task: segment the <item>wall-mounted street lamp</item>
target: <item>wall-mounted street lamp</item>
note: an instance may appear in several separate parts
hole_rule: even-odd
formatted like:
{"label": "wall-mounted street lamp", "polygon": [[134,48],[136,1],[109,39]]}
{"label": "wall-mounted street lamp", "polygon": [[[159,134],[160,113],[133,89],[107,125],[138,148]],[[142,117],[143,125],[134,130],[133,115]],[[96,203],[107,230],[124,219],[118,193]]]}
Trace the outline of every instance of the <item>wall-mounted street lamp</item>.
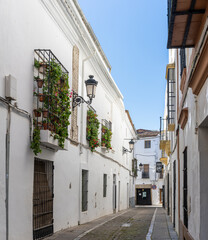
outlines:
{"label": "wall-mounted street lamp", "polygon": [[123,148],[123,154],[127,153],[127,152],[131,153],[132,152],[134,147],[134,142],[132,138],[129,143],[129,149],[131,150],[129,150],[124,147]]}
{"label": "wall-mounted street lamp", "polygon": [[73,109],[78,106],[80,106],[81,103],[85,103],[89,105],[92,103],[92,99],[95,98],[97,83],[98,85],[98,81],[95,80],[93,75],[89,75],[89,79],[85,81],[86,89],[88,98],[90,99],[87,101],[81,96],[80,96],[75,92],[73,90],[73,101],[72,105]]}
{"label": "wall-mounted street lamp", "polygon": [[143,164],[141,162],[139,165],[139,169],[137,170],[142,171],[143,169]]}

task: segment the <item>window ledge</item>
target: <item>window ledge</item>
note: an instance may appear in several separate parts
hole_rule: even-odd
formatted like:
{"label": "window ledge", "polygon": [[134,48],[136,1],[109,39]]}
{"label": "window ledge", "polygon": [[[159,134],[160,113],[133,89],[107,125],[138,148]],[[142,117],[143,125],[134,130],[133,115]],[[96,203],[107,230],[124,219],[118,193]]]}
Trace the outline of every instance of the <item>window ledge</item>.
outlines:
{"label": "window ledge", "polygon": [[64,144],[64,148],[61,148],[58,144],[58,139],[54,140],[53,136],[51,136],[51,131],[47,130],[40,130],[40,139],[41,145],[48,147],[57,151],[60,150],[68,150],[68,140],[66,139]]}

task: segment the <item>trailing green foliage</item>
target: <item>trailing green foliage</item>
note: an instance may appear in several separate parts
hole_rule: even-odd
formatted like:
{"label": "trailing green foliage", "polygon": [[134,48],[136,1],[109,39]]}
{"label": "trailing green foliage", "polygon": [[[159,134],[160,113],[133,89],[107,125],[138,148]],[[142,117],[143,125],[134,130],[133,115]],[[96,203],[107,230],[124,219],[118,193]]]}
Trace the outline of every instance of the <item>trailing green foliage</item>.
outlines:
{"label": "trailing green foliage", "polygon": [[111,142],[112,134],[111,130],[106,127],[103,125],[102,128],[102,135],[101,144],[102,146],[107,148],[108,149],[112,149]]}
{"label": "trailing green foliage", "polygon": [[63,73],[59,64],[52,60],[47,68],[47,72],[46,76],[47,80],[44,85],[43,90],[43,95],[47,96],[44,102],[44,108],[49,110],[50,112],[48,120],[52,127],[53,128],[52,133],[54,139],[58,139],[59,145],[63,149],[65,140],[68,136],[69,117],[71,113],[70,108],[70,98],[72,95],[72,91],[69,95],[68,74]]}
{"label": "trailing green foliage", "polygon": [[91,149],[92,152],[98,147],[100,146],[100,140],[98,139],[99,131],[100,122],[99,121],[97,118],[97,114],[95,114],[92,110],[88,110],[87,115],[87,137],[86,135],[88,142],[89,140],[89,145]]}
{"label": "trailing green foliage", "polygon": [[58,143],[61,148],[64,148],[64,144],[65,140],[68,136],[69,117],[71,113],[70,108],[70,99],[72,96],[72,92],[70,92],[68,81],[68,74],[63,72],[60,64],[56,62],[52,59],[50,63],[46,63],[42,64],[35,59],[34,66],[37,68],[43,67],[46,74],[42,91],[43,94],[38,94],[35,91],[34,94],[38,97],[40,102],[40,95],[43,99],[43,107],[42,111],[46,109],[48,113],[47,122],[44,119],[42,122],[42,128],[50,130],[53,137],[58,140]]}
{"label": "trailing green foliage", "polygon": [[33,133],[33,141],[31,142],[31,146],[30,146],[36,156],[38,153],[41,153],[40,142],[40,129],[37,127],[35,127]]}

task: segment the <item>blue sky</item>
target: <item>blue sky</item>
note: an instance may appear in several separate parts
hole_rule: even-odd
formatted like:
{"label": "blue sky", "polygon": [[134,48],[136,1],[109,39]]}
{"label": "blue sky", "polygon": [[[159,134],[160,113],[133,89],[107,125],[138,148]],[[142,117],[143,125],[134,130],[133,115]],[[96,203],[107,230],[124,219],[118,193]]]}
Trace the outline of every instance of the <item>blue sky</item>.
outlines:
{"label": "blue sky", "polygon": [[159,117],[163,115],[164,110],[165,78],[165,71],[168,60],[168,52],[166,48],[167,42],[167,0],[107,0],[103,1],[93,0],[78,0],[79,3],[85,15],[92,27],[112,67],[112,75],[124,97],[125,108],[129,110],[136,129],[142,128],[147,129],[159,129]]}

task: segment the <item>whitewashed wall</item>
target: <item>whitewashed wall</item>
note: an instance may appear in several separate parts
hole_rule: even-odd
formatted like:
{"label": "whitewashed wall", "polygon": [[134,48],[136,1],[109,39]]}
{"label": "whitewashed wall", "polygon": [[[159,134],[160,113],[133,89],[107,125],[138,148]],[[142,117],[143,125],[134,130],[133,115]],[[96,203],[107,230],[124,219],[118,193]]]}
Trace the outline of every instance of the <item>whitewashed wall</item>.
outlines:
{"label": "whitewashed wall", "polygon": [[[33,92],[33,73],[34,49],[50,49],[66,68],[69,72],[70,86],[72,77],[72,48],[75,43],[80,51],[79,92],[83,83],[82,74],[82,60],[95,51],[95,55],[85,63],[84,80],[92,73],[98,82],[97,94],[91,105],[96,109],[99,120],[103,119],[112,120],[113,132],[112,142],[113,150],[108,153],[99,148],[97,153],[91,153],[87,147],[86,135],[86,117],[87,107],[80,108],[78,112],[79,140],[81,132],[81,112],[83,109],[83,146],[81,155],[80,147],[70,144],[68,151],[61,151],[55,152],[44,149],[38,157],[42,159],[53,161],[55,166],[54,175],[54,232],[62,229],[82,223],[113,212],[112,195],[113,174],[117,175],[117,187],[120,180],[120,201],[117,205],[121,211],[129,206],[129,198],[134,196],[132,189],[133,179],[130,175],[132,154],[122,156],[122,146],[127,146],[129,142],[122,140],[126,137],[134,139],[135,133],[126,115],[122,96],[106,67],[83,24],[79,26],[85,32],[86,40],[81,35],[80,30],[71,17],[66,14],[66,9],[60,7],[58,1],[28,1],[24,0],[20,2],[12,1],[0,2],[0,20],[1,24],[0,35],[0,56],[0,97],[5,97],[4,91],[5,87],[4,80],[5,76],[11,74],[17,79],[17,103],[18,107],[32,114]],[[15,112],[11,112],[11,135],[9,189],[9,240],[32,239],[33,190],[34,156],[30,148],[30,139],[29,120]],[[5,140],[7,111],[5,106],[0,103],[0,239],[4,240],[6,232],[5,213]],[[81,169],[89,170],[89,185],[88,212],[80,213],[81,199]],[[103,198],[103,173],[107,174],[107,198]],[[73,8],[74,13],[79,21],[81,19],[74,6]],[[94,50],[88,46],[91,40]],[[86,92],[83,96],[86,100]]]}
{"label": "whitewashed wall", "polygon": [[[169,159],[170,164],[172,165],[174,160],[176,160],[176,230],[179,234],[179,224],[180,219],[183,222],[183,152],[186,146],[187,147],[188,165],[188,230],[191,235],[194,239],[198,240],[203,238],[200,232],[200,228],[201,224],[200,221],[204,217],[200,216],[200,212],[204,214],[202,209],[200,209],[200,203],[201,201],[200,196],[201,188],[206,187],[201,185],[200,178],[200,168],[199,145],[199,134],[197,129],[202,123],[208,115],[208,103],[207,99],[208,85],[207,79],[199,94],[196,98],[189,87],[187,94],[184,104],[184,108],[188,106],[188,121],[183,131],[180,127],[179,136],[179,149],[175,148],[175,150]],[[170,59],[175,63],[175,72],[180,74],[180,55],[178,50],[178,57],[176,50],[171,50],[169,54],[171,55]],[[193,49],[186,49],[186,58],[187,72],[189,72],[191,67],[190,62]],[[182,94],[180,90],[180,83],[181,79],[179,75],[179,85],[177,85],[177,77],[176,80],[176,89],[179,88],[179,105],[182,98]],[[180,217],[178,220],[178,188],[180,188]],[[173,147],[176,143],[176,135],[172,133],[171,140]],[[177,151],[179,151],[180,165],[180,173],[178,173],[178,162]],[[178,186],[178,174],[180,174],[180,186]],[[173,166],[169,170],[170,174],[172,174]],[[178,125],[177,119],[175,119],[176,128]],[[173,183],[173,178],[171,178],[171,186]],[[207,198],[207,194],[202,197]],[[171,195],[172,200],[173,202],[173,195]],[[173,206],[171,206],[172,212],[173,210]],[[206,178],[204,175],[204,181]],[[173,213],[172,215],[172,221],[173,219]]]}

